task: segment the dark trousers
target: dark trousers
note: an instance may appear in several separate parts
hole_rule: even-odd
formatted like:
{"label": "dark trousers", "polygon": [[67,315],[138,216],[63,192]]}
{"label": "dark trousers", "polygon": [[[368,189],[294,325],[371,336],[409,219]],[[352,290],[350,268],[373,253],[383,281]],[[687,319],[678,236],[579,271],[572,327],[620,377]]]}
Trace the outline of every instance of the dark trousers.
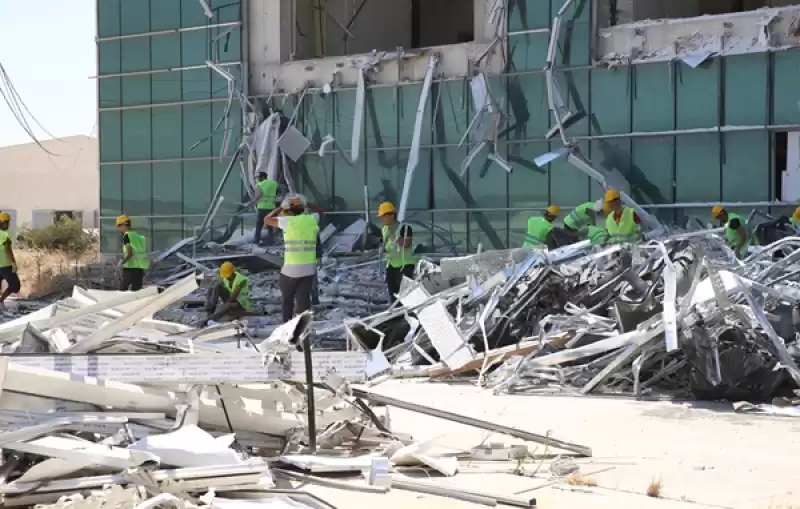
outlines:
{"label": "dark trousers", "polygon": [[310,309],[315,276],[309,276],[298,278],[294,278],[281,274],[279,283],[282,299],[282,316],[284,323],[292,319],[294,316]]}
{"label": "dark trousers", "polygon": [[11,266],[4,267],[0,267],[0,282],[5,281],[7,285],[7,288],[4,294],[7,296],[9,294],[15,294],[19,292],[21,288],[21,283],[18,274],[13,271]]}
{"label": "dark trousers", "polygon": [[122,271],[119,291],[137,291],[142,289],[145,272],[145,269],[123,268]]}
{"label": "dark trousers", "polygon": [[415,271],[415,265],[404,265],[406,266],[396,268],[394,267],[388,266],[386,270],[386,282],[389,293],[390,302],[394,303],[397,299],[396,295],[399,293],[403,276],[413,279]]}
{"label": "dark trousers", "polygon": [[[219,281],[208,291],[206,295],[205,310],[208,315],[207,320],[219,321],[223,318],[227,317],[233,319],[238,318],[246,312],[238,302],[228,302],[230,297],[230,293],[223,282]],[[221,301],[222,305],[218,306]]]}
{"label": "dark trousers", "polygon": [[[257,209],[257,220],[255,228],[254,244],[261,245],[262,241],[261,237],[264,226],[264,220],[267,215],[271,212],[271,210],[267,210]],[[274,228],[270,227],[267,227],[267,244],[271,244],[273,239],[274,232]]]}

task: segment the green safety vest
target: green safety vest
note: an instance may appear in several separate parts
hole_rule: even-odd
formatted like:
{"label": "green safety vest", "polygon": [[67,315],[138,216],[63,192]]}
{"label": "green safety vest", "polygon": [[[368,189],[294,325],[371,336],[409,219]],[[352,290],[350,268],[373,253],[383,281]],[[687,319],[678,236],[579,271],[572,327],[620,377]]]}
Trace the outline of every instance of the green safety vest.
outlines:
{"label": "green safety vest", "polygon": [[257,204],[257,210],[273,210],[277,204],[275,203],[278,187],[276,180],[266,179],[256,183],[261,192],[261,195]]}
{"label": "green safety vest", "polygon": [[796,231],[794,232],[800,231],[798,228],[798,221],[793,217],[791,218],[790,219],[790,223],[794,229]]}
{"label": "green safety vest", "polygon": [[306,213],[295,216],[288,216],[288,225],[284,232],[284,242],[285,248],[284,265],[303,265],[316,264],[317,260],[316,248],[317,238],[319,231],[319,227],[314,217]]}
{"label": "green safety vest", "polygon": [[224,284],[230,295],[238,285],[244,281],[244,285],[237,297],[237,301],[245,311],[250,311],[249,286],[249,279],[245,276],[238,272],[235,272],[232,284],[229,279],[223,279]]}
{"label": "green safety vest", "polygon": [[735,248],[739,241],[738,231],[730,228],[730,222],[735,219],[738,219],[740,224],[740,228],[744,228],[745,238],[745,243],[742,247],[741,254],[746,255],[749,246],[750,238],[747,222],[740,216],[730,212],[728,216],[728,221],[725,226],[725,236],[726,242],[731,249]]}
{"label": "green safety vest", "polygon": [[619,223],[614,220],[614,212],[609,213],[606,220],[606,229],[608,233],[608,244],[616,244],[634,242],[639,240],[638,226],[634,220],[634,216],[635,212],[632,208],[624,207]]}
{"label": "green safety vest", "polygon": [[[124,235],[127,235],[129,240],[132,251],[132,255],[130,259],[123,264],[123,268],[130,269],[140,269],[145,270],[149,268],[149,260],[147,255],[146,242],[145,237],[133,231],[129,231]],[[123,254],[125,254],[125,247],[123,243]]]}
{"label": "green safety vest", "polygon": [[394,234],[388,225],[384,225],[381,230],[387,258],[387,267],[400,268],[409,265],[416,265],[416,259],[411,248],[403,248],[398,246],[395,241]]}
{"label": "green safety vest", "polygon": [[606,243],[608,239],[608,235],[607,231],[603,228],[592,225],[588,227],[588,237],[590,241],[591,245],[602,245]]}
{"label": "green safety vest", "polygon": [[6,254],[5,249],[5,243],[9,240],[10,236],[8,232],[4,230],[0,230],[0,268],[10,267],[13,264]]}
{"label": "green safety vest", "polygon": [[533,217],[528,220],[528,228],[523,247],[540,246],[545,246],[547,242],[547,237],[553,228],[553,224],[543,217]]}
{"label": "green safety vest", "polygon": [[564,225],[573,230],[577,231],[588,225],[590,221],[590,217],[588,213],[595,205],[593,202],[586,202],[577,207],[564,218]]}

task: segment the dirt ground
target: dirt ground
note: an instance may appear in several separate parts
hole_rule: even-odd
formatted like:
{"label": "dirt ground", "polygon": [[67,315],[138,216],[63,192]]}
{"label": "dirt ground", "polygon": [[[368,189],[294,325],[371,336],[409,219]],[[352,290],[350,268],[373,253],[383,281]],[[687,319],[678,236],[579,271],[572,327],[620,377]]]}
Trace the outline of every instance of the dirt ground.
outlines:
{"label": "dirt ground", "polygon": [[99,250],[95,247],[77,260],[58,252],[47,252],[19,249],[14,250],[18,265],[18,273],[20,277],[22,288],[18,298],[34,298],[51,293],[63,288],[70,289],[80,277],[77,267],[81,265],[97,261]]}

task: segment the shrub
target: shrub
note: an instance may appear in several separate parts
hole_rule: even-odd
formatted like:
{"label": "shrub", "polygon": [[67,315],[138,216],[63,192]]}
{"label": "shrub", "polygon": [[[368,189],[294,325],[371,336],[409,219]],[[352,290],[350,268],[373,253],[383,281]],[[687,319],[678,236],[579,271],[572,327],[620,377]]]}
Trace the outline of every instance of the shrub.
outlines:
{"label": "shrub", "polygon": [[92,248],[95,240],[93,235],[85,231],[80,223],[68,218],[61,218],[56,222],[43,228],[25,228],[18,234],[18,241],[21,247],[41,251],[58,251],[75,258],[84,254]]}

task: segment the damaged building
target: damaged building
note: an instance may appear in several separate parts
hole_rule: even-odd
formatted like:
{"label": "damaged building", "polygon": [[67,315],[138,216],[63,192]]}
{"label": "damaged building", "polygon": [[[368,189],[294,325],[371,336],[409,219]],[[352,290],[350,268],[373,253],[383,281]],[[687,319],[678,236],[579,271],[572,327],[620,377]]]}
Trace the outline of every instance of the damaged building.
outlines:
{"label": "damaged building", "polygon": [[[786,212],[779,204],[800,199],[800,6],[781,0],[157,0],[98,0],[98,74],[102,250],[118,251],[113,218],[126,213],[152,241],[152,251],[166,249],[212,218],[215,231],[253,223],[251,215],[233,224],[252,188],[254,137],[269,115],[280,112],[279,134],[283,158],[269,167],[281,170],[288,183],[325,208],[329,221],[347,226],[386,199],[399,204],[406,220],[422,226],[416,239],[429,252],[460,252],[521,246],[527,218],[553,202],[566,209],[602,195],[597,176],[621,189],[662,222],[684,224],[691,215],[709,221],[709,205],[722,202],[732,209]],[[575,165],[562,149],[566,145],[591,167]]]}

